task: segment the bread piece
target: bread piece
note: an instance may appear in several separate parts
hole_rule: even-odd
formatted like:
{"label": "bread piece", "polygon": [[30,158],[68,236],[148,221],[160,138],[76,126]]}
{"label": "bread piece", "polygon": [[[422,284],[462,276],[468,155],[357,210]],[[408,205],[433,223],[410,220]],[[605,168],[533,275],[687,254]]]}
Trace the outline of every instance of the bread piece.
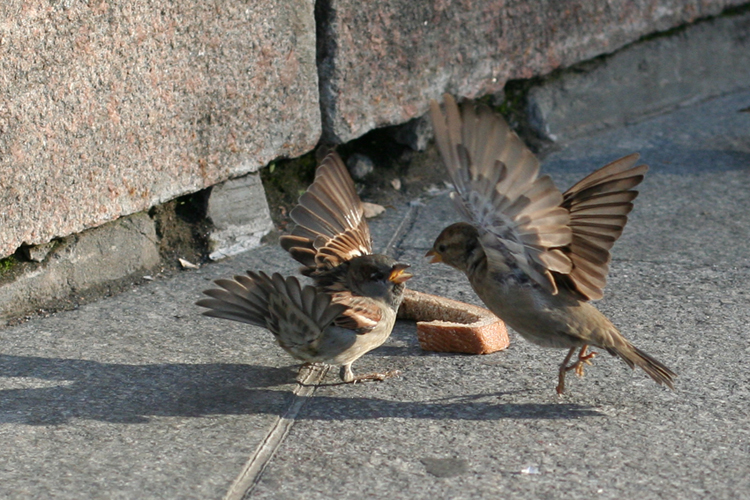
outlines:
{"label": "bread piece", "polygon": [[398,312],[398,318],[417,321],[417,333],[421,348],[428,351],[465,353],[472,354],[487,354],[508,348],[509,340],[505,324],[489,310],[443,297],[407,289]]}

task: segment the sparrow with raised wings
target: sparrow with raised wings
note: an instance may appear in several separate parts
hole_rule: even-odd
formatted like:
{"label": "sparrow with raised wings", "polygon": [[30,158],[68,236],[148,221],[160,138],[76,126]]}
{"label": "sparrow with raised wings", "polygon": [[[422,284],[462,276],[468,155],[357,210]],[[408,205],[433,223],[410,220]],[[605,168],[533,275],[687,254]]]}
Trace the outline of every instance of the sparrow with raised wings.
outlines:
{"label": "sparrow with raised wings", "polygon": [[[674,372],[630,343],[606,317],[588,302],[602,297],[611,258],[609,251],[622,232],[637,193],[632,189],[641,182],[648,167],[635,164],[640,156],[632,154],[600,168],[561,194],[548,175],[538,177],[539,162],[502,118],[485,106],[468,101],[459,106],[450,95],[445,95],[444,113],[437,102],[431,102],[431,114],[437,145],[455,187],[451,197],[465,222],[454,223],[442,231],[427,254],[435,262],[442,262],[465,273],[476,293],[488,308],[526,339],[541,346],[570,349],[559,369],[557,393],[564,393],[566,372],[573,370],[582,377],[584,367],[596,353],[588,351],[589,346],[597,347],[619,357],[632,368],[639,366],[655,381],[673,389]],[[568,365],[576,349],[580,349],[577,360]]]}
{"label": "sparrow with raised wings", "polygon": [[266,328],[272,332],[280,346],[295,358],[304,362],[340,365],[340,378],[347,383],[369,380],[382,380],[398,373],[393,371],[355,376],[351,368],[352,363],[387,340],[395,323],[397,311],[402,299],[406,281],[413,276],[405,270],[410,266],[383,255],[373,254],[371,238],[361,202],[346,168],[336,151],[324,158],[317,170],[314,182],[302,196],[290,215],[297,225],[290,235],[281,237],[281,246],[303,265],[300,272],[313,279],[315,284],[302,287],[296,278],[248,272],[246,276],[236,276],[231,280],[215,280],[219,288],[204,291],[211,298],[198,301],[197,305],[208,308],[203,314],[252,324]]}

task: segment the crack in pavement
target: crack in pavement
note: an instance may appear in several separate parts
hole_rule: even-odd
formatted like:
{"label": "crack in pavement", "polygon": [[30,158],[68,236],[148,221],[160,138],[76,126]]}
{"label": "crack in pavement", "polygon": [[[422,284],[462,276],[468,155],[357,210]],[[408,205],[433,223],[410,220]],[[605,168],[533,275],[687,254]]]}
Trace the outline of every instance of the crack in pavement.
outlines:
{"label": "crack in pavement", "polygon": [[[289,407],[283,415],[277,418],[263,440],[246,462],[241,471],[229,488],[223,500],[243,500],[250,497],[255,487],[259,482],[265,469],[289,433],[299,413],[307,402],[311,399],[315,391],[329,370],[329,365],[310,365],[301,367],[297,385],[293,392],[293,397]],[[418,216],[420,203],[414,200],[409,205],[409,209],[387,243],[381,252],[387,255],[395,253],[407,234],[413,226]]]}
{"label": "crack in pavement", "polygon": [[396,259],[403,252],[399,252],[401,243],[403,242],[406,236],[410,231],[416,221],[419,214],[419,207],[423,205],[420,200],[414,200],[409,203],[409,208],[406,214],[388,242],[383,248],[380,253],[390,256]]}
{"label": "crack in pavement", "polygon": [[253,490],[260,480],[265,469],[288,434],[300,411],[313,395],[319,384],[323,380],[329,369],[329,365],[310,365],[303,366],[298,377],[298,383],[293,393],[293,399],[287,411],[275,421],[265,438],[248,460],[240,473],[234,481],[225,495],[223,500],[241,500],[249,498]]}

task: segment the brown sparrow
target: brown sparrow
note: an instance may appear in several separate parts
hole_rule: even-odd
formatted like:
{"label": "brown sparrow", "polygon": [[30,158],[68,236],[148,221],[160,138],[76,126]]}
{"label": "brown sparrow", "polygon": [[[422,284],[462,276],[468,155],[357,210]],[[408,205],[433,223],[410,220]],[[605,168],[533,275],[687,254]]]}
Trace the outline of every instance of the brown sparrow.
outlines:
{"label": "brown sparrow", "polygon": [[315,279],[315,286],[301,287],[297,278],[248,272],[246,276],[237,276],[232,280],[215,280],[221,288],[204,291],[212,298],[198,301],[197,305],[210,309],[202,314],[248,323],[266,328],[272,332],[280,346],[295,358],[308,363],[323,363],[341,365],[340,378],[347,383],[371,379],[383,380],[398,372],[374,373],[355,377],[350,366],[361,356],[384,343],[391,333],[407,280],[413,276],[405,270],[409,266],[384,255],[373,254],[369,230],[361,203],[347,170],[339,156],[334,152],[326,157],[316,171],[316,178],[290,215],[297,225],[292,234],[281,238],[281,246],[303,265],[302,273]]}
{"label": "brown sparrow", "polygon": [[[655,381],[673,389],[674,372],[627,341],[609,320],[587,301],[601,299],[611,258],[609,251],[622,232],[637,192],[633,190],[643,179],[648,166],[634,166],[640,155],[632,154],[600,168],[562,194],[547,175],[538,178],[539,162],[501,117],[485,106],[466,101],[459,107],[451,96],[445,95],[445,112],[434,100],[431,104],[431,115],[438,147],[456,190],[451,197],[462,216],[469,221],[453,224],[443,230],[427,255],[434,262],[442,262],[465,273],[475,291],[488,308],[526,339],[541,346],[570,349],[559,369],[558,395],[564,393],[565,372],[573,370],[582,377],[584,367],[596,353],[587,351],[589,346],[598,347],[620,357],[632,368],[639,366]],[[568,364],[578,347],[580,351],[575,362]]]}

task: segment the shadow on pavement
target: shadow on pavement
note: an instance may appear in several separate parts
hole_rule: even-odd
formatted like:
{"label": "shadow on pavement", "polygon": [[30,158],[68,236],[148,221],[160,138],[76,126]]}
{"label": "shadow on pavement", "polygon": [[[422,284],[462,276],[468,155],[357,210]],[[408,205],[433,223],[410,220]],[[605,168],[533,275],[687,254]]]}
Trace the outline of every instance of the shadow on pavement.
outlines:
{"label": "shadow on pavement", "polygon": [[[279,368],[241,364],[163,364],[141,365],[111,364],[85,360],[0,355],[0,377],[17,377],[18,379],[4,382],[3,386],[18,387],[0,390],[0,423],[14,422],[35,425],[61,424],[75,418],[91,419],[119,423],[146,423],[149,417],[188,416],[201,416],[221,414],[283,413],[293,395],[284,387],[295,382],[297,371],[294,367]],[[275,386],[283,386],[276,390],[263,389]]]}
{"label": "shadow on pavement", "polygon": [[[84,360],[0,355],[0,376],[5,378],[0,395],[0,422],[33,425],[60,425],[75,419],[86,419],[125,424],[147,423],[150,417],[200,417],[212,415],[268,414],[283,415],[294,396],[288,387],[296,381],[296,366],[281,368],[240,364],[170,364],[138,365],[110,364]],[[497,401],[498,393],[420,402],[397,401],[366,397],[347,397],[313,396],[297,418],[307,420],[333,420],[395,418],[479,420],[513,419],[565,419],[602,415],[587,406],[572,404],[505,404]],[[488,397],[492,401],[476,401]]]}
{"label": "shadow on pavement", "polygon": [[426,401],[418,402],[386,400],[375,398],[314,397],[301,413],[298,419],[305,420],[333,420],[395,418],[405,418],[435,420],[490,420],[513,419],[571,419],[604,415],[586,405],[554,403],[549,404],[539,403],[503,403],[495,397],[492,401],[474,402],[465,402],[461,396],[457,402],[444,402]]}

